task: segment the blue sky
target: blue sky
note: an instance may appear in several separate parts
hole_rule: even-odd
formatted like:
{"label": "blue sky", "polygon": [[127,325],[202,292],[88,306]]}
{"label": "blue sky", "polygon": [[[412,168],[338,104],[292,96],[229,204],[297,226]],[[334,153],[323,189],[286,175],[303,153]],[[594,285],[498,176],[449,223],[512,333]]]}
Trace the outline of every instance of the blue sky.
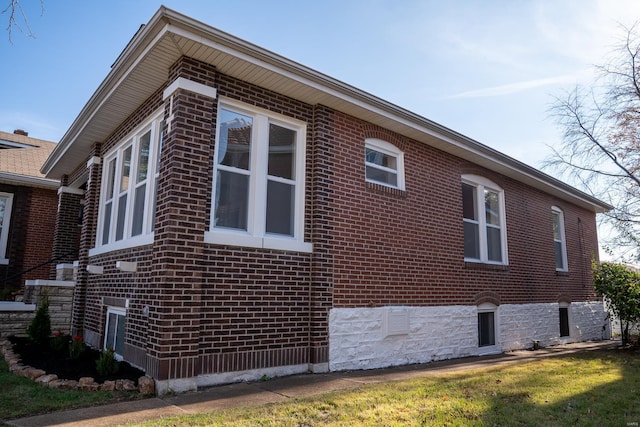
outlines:
{"label": "blue sky", "polygon": [[[548,109],[553,98],[577,85],[591,82],[594,64],[602,63],[622,35],[618,24],[630,25],[640,18],[639,0],[520,0],[486,1],[378,0],[268,1],[166,0],[164,5],[310,67],[408,109],[536,167],[560,139],[561,131],[549,117]],[[131,1],[44,0],[44,14],[39,0],[21,0],[35,38],[28,37],[14,27],[11,44],[6,31],[0,31],[0,130],[26,129],[32,137],[59,141],[140,25],[147,22],[162,3],[144,0]],[[8,14],[0,14],[0,29],[7,28]],[[10,1],[0,0],[2,9]]]}

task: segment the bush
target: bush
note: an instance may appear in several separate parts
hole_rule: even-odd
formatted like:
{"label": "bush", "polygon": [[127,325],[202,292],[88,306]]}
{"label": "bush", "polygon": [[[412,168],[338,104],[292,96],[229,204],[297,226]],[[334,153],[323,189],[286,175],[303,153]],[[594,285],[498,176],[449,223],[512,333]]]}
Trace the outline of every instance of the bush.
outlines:
{"label": "bush", "polygon": [[118,362],[115,358],[114,352],[111,350],[103,350],[100,356],[96,362],[96,369],[99,375],[103,377],[108,377],[117,373],[120,367]]}
{"label": "bush", "polygon": [[49,344],[49,339],[51,332],[51,323],[48,308],[48,302],[45,298],[40,305],[37,310],[34,318],[27,329],[28,336],[35,343],[46,346]]}
{"label": "bush", "polygon": [[77,335],[72,337],[73,338],[69,347],[69,354],[72,359],[78,359],[86,349],[86,345],[85,344],[82,336]]}
{"label": "bush", "polygon": [[50,340],[50,345],[52,350],[58,353],[62,353],[67,351],[69,346],[70,337],[67,335],[57,330],[53,335]]}

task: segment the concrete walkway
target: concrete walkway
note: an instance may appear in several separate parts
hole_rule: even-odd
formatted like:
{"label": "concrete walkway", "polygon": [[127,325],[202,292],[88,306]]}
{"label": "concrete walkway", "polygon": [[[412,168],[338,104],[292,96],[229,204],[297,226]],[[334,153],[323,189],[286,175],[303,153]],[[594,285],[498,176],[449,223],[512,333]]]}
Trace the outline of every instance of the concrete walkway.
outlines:
{"label": "concrete walkway", "polygon": [[50,426],[111,426],[156,419],[167,416],[215,411],[216,409],[285,401],[292,398],[321,394],[326,392],[354,388],[362,385],[416,378],[441,373],[520,363],[547,357],[591,350],[615,348],[620,345],[620,341],[600,341],[567,344],[533,351],[523,350],[491,356],[474,357],[383,369],[360,371],[336,372],[324,374],[304,374],[272,379],[264,382],[241,383],[212,387],[201,391],[165,397],[140,400],[59,412],[8,421],[5,422],[10,426],[23,427]]}

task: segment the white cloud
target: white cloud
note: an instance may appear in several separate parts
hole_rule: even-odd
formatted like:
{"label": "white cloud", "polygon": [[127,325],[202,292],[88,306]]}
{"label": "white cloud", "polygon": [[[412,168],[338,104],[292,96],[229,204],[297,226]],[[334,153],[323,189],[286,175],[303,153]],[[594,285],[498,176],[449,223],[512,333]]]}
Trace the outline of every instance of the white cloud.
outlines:
{"label": "white cloud", "polygon": [[480,89],[462,92],[445,98],[446,99],[476,98],[483,97],[489,97],[509,95],[531,89],[554,85],[559,85],[576,84],[576,75],[563,75],[565,76],[560,76],[524,81]]}

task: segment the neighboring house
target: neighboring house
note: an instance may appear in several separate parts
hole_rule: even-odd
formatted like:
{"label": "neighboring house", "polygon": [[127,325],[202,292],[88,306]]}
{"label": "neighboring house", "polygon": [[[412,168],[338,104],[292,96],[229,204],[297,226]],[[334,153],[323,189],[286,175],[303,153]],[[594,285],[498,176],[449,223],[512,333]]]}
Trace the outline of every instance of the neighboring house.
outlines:
{"label": "neighboring house", "polygon": [[[612,207],[499,152],[393,104],[171,10],[162,7],[131,40],[41,170],[71,191],[60,193],[61,216],[84,200],[72,329],[93,346],[115,348],[116,355],[141,368],[156,379],[159,392],[188,390],[212,384],[301,372],[372,368],[499,352],[533,346],[604,338],[606,312],[592,285],[590,263],[598,251],[595,215]],[[59,217],[58,232],[72,227]]]}
{"label": "neighboring house", "polygon": [[53,266],[46,264],[52,257],[53,237],[55,228],[59,181],[46,178],[39,170],[56,145],[55,143],[29,137],[26,131],[17,130],[12,133],[0,132],[0,299],[13,299],[23,288],[25,279],[48,278]]}

